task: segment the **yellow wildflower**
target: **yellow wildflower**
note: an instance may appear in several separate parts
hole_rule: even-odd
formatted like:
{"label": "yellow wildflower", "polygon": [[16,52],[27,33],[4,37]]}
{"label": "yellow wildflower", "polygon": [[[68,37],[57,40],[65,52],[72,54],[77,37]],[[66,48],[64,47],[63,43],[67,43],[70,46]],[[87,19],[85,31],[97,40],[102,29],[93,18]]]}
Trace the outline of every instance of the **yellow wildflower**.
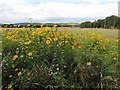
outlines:
{"label": "yellow wildflower", "polygon": [[15,71],[18,71],[18,68],[16,68]]}
{"label": "yellow wildflower", "polygon": [[62,45],[61,41],[60,43],[59,41],[59,45]]}
{"label": "yellow wildflower", "polygon": [[33,37],[36,33],[34,30],[32,33]]}
{"label": "yellow wildflower", "polygon": [[16,35],[17,34],[20,32],[16,31]]}
{"label": "yellow wildflower", "polygon": [[5,37],[8,39],[9,39],[13,38],[10,36]]}
{"label": "yellow wildflower", "polygon": [[108,37],[106,40],[105,38],[105,41],[109,41]]}
{"label": "yellow wildflower", "polygon": [[93,36],[97,34],[93,32],[93,33],[90,34],[93,35]]}
{"label": "yellow wildflower", "polygon": [[12,75],[9,75],[9,77],[12,77]]}
{"label": "yellow wildflower", "polygon": [[30,75],[30,73],[27,73],[27,75]]}
{"label": "yellow wildflower", "polygon": [[115,42],[119,42],[119,40],[115,40]]}
{"label": "yellow wildflower", "polygon": [[32,54],[32,52],[29,52],[28,55],[31,56]]}
{"label": "yellow wildflower", "polygon": [[70,46],[72,47],[73,50],[74,48],[74,46]]}
{"label": "yellow wildflower", "polygon": [[45,25],[43,24],[39,26],[43,27]]}
{"label": "yellow wildflower", "polygon": [[8,32],[9,35],[13,34],[11,33],[13,32]]}
{"label": "yellow wildflower", "polygon": [[23,73],[19,72],[18,75],[19,76]]}
{"label": "yellow wildflower", "polygon": [[31,40],[25,43],[26,44],[30,44],[32,41]]}
{"label": "yellow wildflower", "polygon": [[4,27],[8,27],[6,26],[8,25],[4,26]]}
{"label": "yellow wildflower", "polygon": [[52,39],[55,41],[56,41],[59,39],[57,38]]}
{"label": "yellow wildflower", "polygon": [[45,30],[51,30],[51,28],[49,27],[45,27]]}
{"label": "yellow wildflower", "polygon": [[27,26],[31,26],[29,23]]}
{"label": "yellow wildflower", "polygon": [[14,58],[18,58],[18,55],[15,55]]}
{"label": "yellow wildflower", "polygon": [[114,56],[113,60],[117,60],[116,56],[115,58]]}
{"label": "yellow wildflower", "polygon": [[57,25],[52,25],[55,27],[57,27]]}
{"label": "yellow wildflower", "polygon": [[47,39],[46,44],[50,44],[50,40],[48,40]]}
{"label": "yellow wildflower", "polygon": [[87,65],[91,65],[91,62],[87,62]]}
{"label": "yellow wildflower", "polygon": [[14,58],[13,56],[12,60],[16,60],[17,57],[18,59],[18,55],[14,55]]}
{"label": "yellow wildflower", "polygon": [[51,41],[52,41],[52,40],[49,36],[47,39]]}
{"label": "yellow wildflower", "polygon": [[28,80],[31,80],[31,78],[28,78]]}
{"label": "yellow wildflower", "polygon": [[19,48],[15,48],[18,50],[19,50]]}
{"label": "yellow wildflower", "polygon": [[1,34],[3,36],[6,34]]}
{"label": "yellow wildflower", "polygon": [[0,41],[1,44],[3,42],[1,41]]}
{"label": "yellow wildflower", "polygon": [[9,84],[8,89],[12,88],[12,85],[10,85]]}
{"label": "yellow wildflower", "polygon": [[65,43],[68,43],[68,41],[65,41]]}
{"label": "yellow wildflower", "polygon": [[22,57],[24,57],[24,55],[19,56]]}
{"label": "yellow wildflower", "polygon": [[17,26],[20,27],[20,24]]}
{"label": "yellow wildflower", "polygon": [[14,66],[16,65],[12,65],[12,68],[16,67]]}
{"label": "yellow wildflower", "polygon": [[15,28],[17,25],[14,25]]}
{"label": "yellow wildflower", "polygon": [[22,30],[25,30],[25,27],[23,27]]}

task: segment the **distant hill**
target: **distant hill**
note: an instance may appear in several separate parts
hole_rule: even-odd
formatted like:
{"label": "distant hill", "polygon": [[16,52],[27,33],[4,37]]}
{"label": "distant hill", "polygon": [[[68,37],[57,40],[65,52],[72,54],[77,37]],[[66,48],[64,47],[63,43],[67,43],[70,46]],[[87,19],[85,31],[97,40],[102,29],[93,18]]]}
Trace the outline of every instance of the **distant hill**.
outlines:
{"label": "distant hill", "polygon": [[[38,22],[34,23],[15,23],[12,25],[29,25],[27,24],[35,25],[39,25],[43,24],[50,25],[54,25],[57,23],[36,23]],[[56,24],[64,25],[79,25],[77,24],[81,25],[78,23],[59,23]]]}
{"label": "distant hill", "polygon": [[31,23],[15,23],[12,25],[26,25]]}
{"label": "distant hill", "polygon": [[2,27],[6,26],[7,27],[14,27],[15,25],[19,26],[18,25],[22,26],[20,27],[27,26],[29,23],[32,27],[34,24],[37,28],[39,26],[40,28],[40,25],[44,24],[44,27],[49,26],[49,27],[53,27],[53,25],[57,25],[59,27],[77,27],[75,26],[79,27],[81,25],[78,23],[40,23],[34,22],[36,23],[32,23],[24,22],[26,23],[21,23],[7,24],[2,24]]}

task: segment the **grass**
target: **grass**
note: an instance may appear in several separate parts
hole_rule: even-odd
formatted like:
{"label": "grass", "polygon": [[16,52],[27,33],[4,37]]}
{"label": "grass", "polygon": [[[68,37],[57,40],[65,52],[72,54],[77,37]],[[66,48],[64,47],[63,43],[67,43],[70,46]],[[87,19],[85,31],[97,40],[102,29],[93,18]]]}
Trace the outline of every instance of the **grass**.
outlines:
{"label": "grass", "polygon": [[57,29],[60,31],[66,31],[79,34],[80,33],[93,32],[97,32],[95,33],[101,34],[106,38],[116,38],[117,40],[118,36],[118,29],[110,29],[96,28],[77,28],[79,27],[75,28],[65,27],[61,27]]}
{"label": "grass", "polygon": [[118,69],[119,64],[118,59],[118,40],[116,40],[117,36],[117,29],[112,30],[106,29],[87,29],[63,27],[57,28],[52,28],[47,27],[43,28],[15,28],[12,29],[8,28],[3,30],[2,35],[1,33],[3,43],[2,47],[2,51],[3,55],[2,54],[3,72],[3,89],[20,88],[18,89],[32,88],[36,89],[49,88],[80,88],[78,89],[87,88],[120,88]]}

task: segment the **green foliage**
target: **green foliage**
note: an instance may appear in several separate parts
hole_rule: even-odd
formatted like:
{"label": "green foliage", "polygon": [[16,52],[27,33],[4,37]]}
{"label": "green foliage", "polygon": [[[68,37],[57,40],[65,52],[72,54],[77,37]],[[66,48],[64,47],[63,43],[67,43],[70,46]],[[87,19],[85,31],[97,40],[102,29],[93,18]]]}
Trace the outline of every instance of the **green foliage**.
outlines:
{"label": "green foliage", "polygon": [[120,26],[120,17],[112,15],[113,16],[107,17],[104,19],[100,19],[96,21],[92,22],[88,21],[81,23],[80,27],[83,28],[118,28],[119,30]]}
{"label": "green foliage", "polygon": [[88,32],[90,33],[81,33],[80,35],[72,34],[68,32],[63,32],[57,31],[57,27],[54,32],[50,27],[42,27],[42,29],[43,30],[34,28],[35,29],[29,29],[25,28],[12,30],[4,30],[2,36],[3,40],[2,38],[3,44],[2,49],[3,56],[2,54],[3,72],[3,76],[2,74],[3,82],[3,89],[9,89],[14,88],[23,89],[23,90],[27,88],[37,89],[54,88],[61,88],[59,89],[66,88],[119,88],[118,78],[117,73],[118,67],[118,50],[117,43],[118,45],[118,40],[110,39],[104,39],[102,35],[100,34],[94,33]]}

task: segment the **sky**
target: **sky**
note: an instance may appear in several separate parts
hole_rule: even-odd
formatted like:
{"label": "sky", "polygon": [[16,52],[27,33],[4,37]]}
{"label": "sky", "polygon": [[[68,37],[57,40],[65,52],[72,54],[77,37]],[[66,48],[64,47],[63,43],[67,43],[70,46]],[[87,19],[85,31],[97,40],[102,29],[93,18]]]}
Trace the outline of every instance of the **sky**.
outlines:
{"label": "sky", "polygon": [[27,18],[32,18],[32,22],[47,23],[80,23],[84,21],[92,21],[100,19],[104,19],[106,17],[113,15],[118,15],[118,1],[120,0],[0,0],[0,23],[18,23],[29,22],[31,21]]}

